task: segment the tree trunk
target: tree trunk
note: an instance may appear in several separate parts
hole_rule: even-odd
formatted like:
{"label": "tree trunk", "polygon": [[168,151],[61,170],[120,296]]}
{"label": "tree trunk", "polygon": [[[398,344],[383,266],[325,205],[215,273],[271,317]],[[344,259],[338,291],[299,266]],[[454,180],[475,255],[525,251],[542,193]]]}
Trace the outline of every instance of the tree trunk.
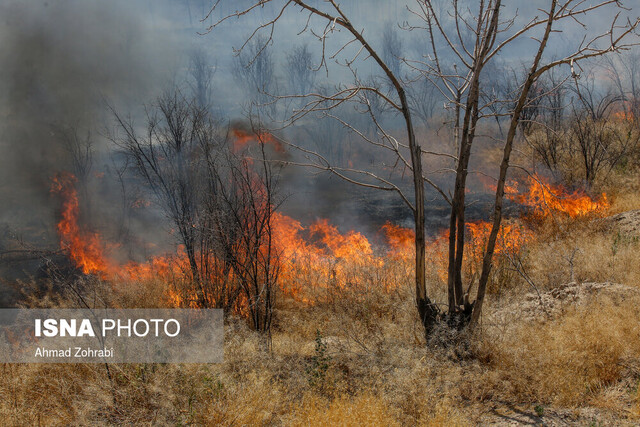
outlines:
{"label": "tree trunk", "polygon": [[554,20],[554,15],[557,1],[553,1],[549,13],[544,35],[540,42],[538,50],[511,117],[510,126],[505,143],[496,192],[492,227],[483,259],[482,272],[479,281],[477,295],[472,314],[470,326],[472,328],[478,324],[482,308],[489,276],[492,265],[492,259],[499,230],[501,225],[504,190],[514,140],[522,111],[527,101],[530,90],[536,80],[546,68],[538,69],[539,64],[550,34]]}
{"label": "tree trunk", "polygon": [[416,199],[414,212],[415,228],[415,270],[416,302],[419,316],[424,329],[425,335],[428,340],[437,319],[438,312],[437,307],[431,302],[426,293],[426,251],[425,228],[424,199],[424,186],[422,177],[421,158],[421,146],[415,145],[412,151],[412,158],[417,156],[417,161],[413,161],[414,171],[414,182]]}

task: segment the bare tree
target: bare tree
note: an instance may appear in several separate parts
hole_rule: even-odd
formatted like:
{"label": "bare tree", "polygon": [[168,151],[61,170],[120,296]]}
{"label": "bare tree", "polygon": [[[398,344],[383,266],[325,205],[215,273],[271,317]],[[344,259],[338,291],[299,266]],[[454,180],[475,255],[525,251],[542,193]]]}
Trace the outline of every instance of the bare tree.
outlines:
{"label": "bare tree", "polygon": [[[276,295],[276,284],[279,273],[279,253],[274,249],[273,234],[273,215],[277,206],[275,194],[279,172],[268,159],[265,149],[265,145],[260,136],[255,136],[258,143],[253,152],[245,149],[241,152],[226,151],[219,159],[208,156],[210,174],[213,181],[218,187],[217,197],[210,199],[208,207],[208,228],[217,242],[233,271],[233,277],[246,300],[246,306],[251,324],[255,330],[270,334],[272,318]],[[257,156],[253,157],[256,150]]]}
{"label": "bare tree", "polygon": [[269,333],[275,297],[274,286],[278,273],[278,256],[272,243],[272,217],[277,205],[273,199],[278,174],[267,160],[263,144],[259,144],[259,157],[255,160],[248,151],[237,152],[230,136],[211,116],[208,108],[195,99],[184,98],[179,92],[170,92],[159,98],[155,106],[147,109],[147,126],[144,134],[139,134],[133,122],[114,112],[121,134],[111,138],[129,155],[136,170],[151,190],[176,229],[188,259],[190,278],[195,287],[195,294],[188,288],[185,302],[192,305],[230,309],[246,314],[255,330]]}
{"label": "bare tree", "polygon": [[307,93],[311,91],[314,85],[316,75],[314,71],[315,67],[313,63],[313,57],[307,44],[302,44],[294,47],[286,56],[286,70],[289,80],[289,84],[294,93]]}
{"label": "bare tree", "polygon": [[602,93],[596,89],[594,76],[590,76],[582,83],[576,83],[574,90],[577,99],[573,102],[569,128],[568,139],[572,145],[572,151],[578,152],[583,168],[583,177],[588,186],[592,185],[598,176],[603,172],[608,173],[636,146],[639,138],[638,131],[634,129],[633,122],[625,119],[619,121],[611,120],[617,106],[626,104],[625,99],[608,92]]}
{"label": "bare tree", "polygon": [[190,65],[189,70],[189,75],[190,79],[189,84],[198,103],[199,107],[207,109],[211,107],[212,95],[212,80],[215,73],[215,68],[211,63],[210,58],[202,48],[197,48],[192,50],[189,56]]}
{"label": "bare tree", "polygon": [[604,62],[606,71],[614,86],[617,93],[623,102],[621,104],[622,110],[628,118],[632,119],[636,124],[640,123],[640,53],[636,50],[631,50],[624,52],[620,52],[615,55],[610,55],[605,58]]}
{"label": "bare tree", "polygon": [[224,143],[217,125],[211,118],[206,108],[201,107],[196,99],[186,99],[178,91],[166,93],[157,100],[156,104],[147,109],[147,122],[144,134],[137,132],[135,123],[112,109],[121,134],[112,136],[113,141],[131,158],[132,166],[156,197],[158,203],[174,226],[187,257],[189,270],[185,273],[196,287],[195,298],[189,295],[190,303],[202,306],[232,307],[237,291],[227,286],[230,268],[217,265],[220,261],[224,262],[227,258],[214,256],[215,243],[207,232],[205,202],[214,195],[215,188],[210,186],[207,177],[207,164],[202,154],[218,149]]}
{"label": "bare tree", "polygon": [[270,104],[272,100],[271,94],[275,92],[275,65],[269,45],[270,40],[260,35],[256,35],[237,54],[234,61],[234,75],[249,97],[255,103],[259,105],[265,106]]}
{"label": "bare tree", "polygon": [[212,144],[216,142],[217,129],[205,110],[200,107],[193,101],[187,101],[179,92],[169,92],[159,98],[155,106],[147,113],[147,128],[145,134],[139,135],[132,121],[113,111],[122,134],[114,140],[132,157],[132,162],[158,199],[176,228],[181,241],[185,248],[193,280],[199,280],[200,276],[197,258],[198,225],[200,220],[200,212],[198,207],[203,171],[201,165],[197,161],[197,153],[203,144]]}
{"label": "bare tree", "polygon": [[438,110],[438,104],[442,104],[443,100],[436,86],[426,79],[420,79],[410,86],[408,93],[409,103],[410,103],[413,115],[421,121],[425,127],[427,127],[431,118],[435,115]]}
{"label": "bare tree", "polygon": [[85,134],[81,135],[77,126],[64,126],[59,129],[66,149],[70,155],[71,159],[73,173],[80,182],[86,183],[89,178],[93,165],[93,141],[91,131],[87,130]]}
{"label": "bare tree", "polygon": [[567,120],[565,116],[567,87],[567,78],[561,79],[553,68],[549,73],[541,77],[536,84],[538,96],[534,109],[527,109],[522,121],[524,125],[522,129],[525,140],[529,146],[533,149],[535,160],[539,161],[556,175],[560,172],[559,167],[564,154],[568,147],[567,140]]}
{"label": "bare tree", "polygon": [[77,179],[77,184],[81,195],[82,211],[89,216],[91,211],[91,199],[88,187],[94,160],[94,142],[90,128],[84,132],[75,124],[64,124],[53,128],[54,133],[58,134],[64,148],[68,154],[70,163],[71,171]]}
{"label": "bare tree", "polygon": [[[331,164],[322,154],[300,147],[308,161],[298,163],[336,174],[347,181],[367,187],[397,193],[412,211],[415,223],[415,281],[417,310],[428,337],[440,319],[460,328],[478,323],[484,299],[497,237],[501,222],[505,182],[510,163],[510,158],[523,110],[527,107],[533,85],[547,71],[557,66],[568,65],[629,46],[627,40],[638,24],[637,20],[620,24],[614,12],[610,27],[601,34],[591,34],[583,24],[577,28],[585,33],[585,39],[568,55],[560,59],[547,61],[543,55],[552,35],[561,31],[558,25],[561,21],[575,22],[588,15],[605,12],[607,8],[621,10],[620,1],[606,0],[590,6],[579,0],[549,0],[546,7],[539,9],[538,16],[524,22],[516,17],[504,17],[502,0],[487,0],[465,5],[453,0],[445,14],[440,14],[433,1],[419,0],[411,11],[420,24],[408,25],[408,29],[425,31],[425,42],[431,47],[427,58],[403,59],[413,72],[434,83],[454,111],[454,137],[459,148],[457,155],[424,150],[416,138],[411,107],[405,83],[376,49],[367,31],[355,25],[337,1],[330,0],[321,4],[300,0],[280,1],[254,1],[246,8],[220,18],[219,23],[271,6],[272,16],[264,19],[250,35],[245,47],[257,39],[264,48],[271,43],[275,26],[288,9],[306,12],[306,18],[301,24],[301,32],[307,31],[317,38],[322,50],[320,65],[328,73],[330,59],[350,72],[354,79],[347,84],[340,84],[330,96],[314,92],[296,95],[306,101],[302,108],[293,111],[286,125],[301,120],[311,113],[319,111],[336,120],[373,146],[388,154],[397,169],[410,172],[413,181],[410,192],[380,165],[376,168],[342,167]],[[496,115],[488,106],[496,102],[504,103],[507,111],[502,113],[507,130],[502,140],[503,156],[497,181],[492,227],[485,249],[475,302],[469,302],[470,287],[463,289],[462,266],[465,238],[465,193],[469,162],[479,121]],[[451,203],[448,282],[448,312],[444,317],[427,294],[425,278],[425,184],[429,185]],[[485,95],[482,77],[486,66],[515,41],[526,38],[534,40],[533,54],[528,63],[527,71],[518,88],[508,100]],[[456,159],[455,182],[452,198],[423,171],[423,157]],[[334,109],[349,102],[370,118],[378,131],[373,137],[333,113]],[[394,136],[379,120],[370,102],[372,95],[380,99],[403,121],[403,137]],[[389,82],[386,86],[373,85],[360,78],[357,67],[366,60],[372,62]],[[333,38],[341,38],[335,49]],[[258,34],[266,34],[266,38],[258,39]]]}
{"label": "bare tree", "polygon": [[393,22],[386,22],[384,28],[382,35],[382,58],[394,75],[400,77],[401,75],[401,70],[403,54],[403,44],[397,32],[398,29]]}

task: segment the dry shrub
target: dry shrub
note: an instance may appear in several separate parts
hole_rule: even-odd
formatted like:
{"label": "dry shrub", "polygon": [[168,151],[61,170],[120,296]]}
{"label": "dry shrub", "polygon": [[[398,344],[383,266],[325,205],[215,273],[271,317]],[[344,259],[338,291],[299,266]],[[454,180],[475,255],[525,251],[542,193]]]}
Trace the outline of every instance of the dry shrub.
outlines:
{"label": "dry shrub", "polygon": [[624,378],[626,363],[640,359],[640,331],[636,325],[640,316],[640,302],[637,297],[619,303],[602,295],[599,300],[593,300],[588,304],[574,308],[558,319],[542,323],[522,322],[506,331],[501,331],[499,336],[494,335],[481,344],[481,352],[490,362],[490,368],[498,371],[503,385],[508,384],[510,394],[522,401],[549,403],[559,405],[581,405]]}
{"label": "dry shrub", "polygon": [[397,409],[397,419],[404,425],[426,425],[443,426],[474,425],[469,416],[469,409],[462,400],[463,395],[462,378],[470,373],[465,367],[455,364],[437,354],[415,354],[409,355],[405,353],[404,356],[415,357],[415,359],[406,360],[404,364],[397,363],[393,374],[385,377],[385,397],[389,407]]}
{"label": "dry shrub", "polygon": [[122,282],[117,282],[113,284],[114,290],[115,303],[118,307],[129,308],[161,308],[174,307],[176,304],[172,301],[168,292],[170,288],[166,281],[158,278],[153,278],[138,281]]}
{"label": "dry shrub", "polygon": [[[381,295],[370,295],[371,302],[359,293],[344,298],[358,298],[372,313],[345,307],[283,305],[278,314],[282,323],[273,336],[272,352],[265,351],[261,338],[240,319],[227,318],[225,328],[225,363],[217,365],[111,365],[111,382],[103,365],[5,365],[0,380],[0,414],[15,424],[123,423],[128,424],[263,425],[350,425],[472,425],[486,420],[481,417],[487,406],[510,404],[590,405],[619,412],[626,398],[631,416],[640,407],[637,382],[627,367],[639,362],[640,338],[637,323],[640,301],[601,300],[569,311],[565,316],[543,324],[518,320],[502,331],[488,329],[476,351],[477,360],[453,359],[447,350],[426,349],[413,333],[421,334],[412,301],[407,295],[399,296],[397,303],[386,305]],[[321,387],[308,380],[314,354],[314,334],[321,329],[329,359],[325,382]],[[384,338],[378,349],[379,336]]]}
{"label": "dry shrub", "polygon": [[89,420],[94,416],[93,410],[111,400],[109,393],[105,391],[104,385],[108,384],[103,367],[88,365],[18,365],[4,364],[0,378],[0,414],[5,423],[17,425],[68,425],[80,419]]}
{"label": "dry shrub", "polygon": [[310,393],[301,402],[292,409],[292,413],[286,423],[293,426],[378,426],[382,425],[389,426],[397,426],[401,425],[394,416],[394,408],[389,408],[384,400],[378,396],[370,394],[364,394],[353,397],[343,396],[330,400]]}
{"label": "dry shrub", "polygon": [[604,232],[598,231],[594,222],[575,222],[563,224],[564,230],[559,230],[552,236],[544,236],[547,231],[541,230],[541,237],[529,247],[529,252],[527,261],[529,268],[528,272],[535,283],[544,288],[552,288],[571,281],[580,282],[614,282],[635,286],[640,283],[640,265],[636,262],[638,252],[640,248],[640,238],[625,234]]}
{"label": "dry shrub", "polygon": [[635,401],[632,408],[631,413],[632,417],[640,418],[640,381],[639,381],[636,386],[636,390],[634,398]]}
{"label": "dry shrub", "polygon": [[601,185],[601,190],[605,192],[611,202],[611,214],[623,212],[636,209],[640,209],[640,164],[628,173],[621,173],[611,174],[608,178],[606,184]]}
{"label": "dry shrub", "polygon": [[[257,374],[251,374],[236,382],[225,382],[223,386],[216,386],[222,391],[212,393],[208,398],[201,393],[193,395],[194,402],[186,406],[189,410],[188,416],[183,416],[183,422],[188,423],[194,422],[199,425],[266,425],[273,424],[282,414],[286,413],[289,400],[287,392],[281,385],[271,382],[268,375]],[[180,393],[180,389],[175,391]]]}

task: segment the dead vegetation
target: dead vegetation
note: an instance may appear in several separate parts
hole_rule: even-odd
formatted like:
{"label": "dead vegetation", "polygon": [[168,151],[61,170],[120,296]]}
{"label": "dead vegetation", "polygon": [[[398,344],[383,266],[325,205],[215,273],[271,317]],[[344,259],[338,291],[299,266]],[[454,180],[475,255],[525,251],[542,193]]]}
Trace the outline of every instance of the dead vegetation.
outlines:
{"label": "dead vegetation", "polygon": [[[194,96],[164,95],[148,112],[146,133],[125,116],[115,113],[118,131],[109,137],[129,159],[117,174],[122,188],[122,226],[130,211],[153,203],[143,198],[127,202],[125,172],[129,162],[172,226],[181,245],[175,253],[124,264],[114,245],[92,230],[80,214],[90,176],[92,139],[72,127],[60,130],[76,172],[55,175],[52,194],[62,199],[58,229],[61,250],[28,254],[47,258],[37,278],[20,284],[23,307],[215,307],[225,309],[225,360],[222,364],[3,365],[0,380],[0,417],[10,425],[130,424],[135,425],[430,425],[526,424],[637,425],[640,421],[640,198],[638,98],[615,67],[625,56],[609,60],[614,92],[598,93],[589,60],[635,48],[640,19],[619,21],[616,13],[605,19],[611,25],[592,33],[579,19],[607,6],[626,11],[617,0],[604,0],[592,7],[579,0],[553,1],[529,22],[503,15],[502,1],[480,2],[475,12],[452,1],[451,27],[442,20],[435,1],[418,2],[418,24],[400,24],[397,29],[426,31],[427,52],[404,50],[392,24],[386,27],[380,56],[372,31],[359,29],[337,3],[294,0],[279,7],[297,6],[309,15],[303,30],[318,38],[321,50],[319,67],[305,44],[292,49],[287,59],[292,96],[281,95],[272,55],[273,29],[284,14],[263,21],[238,49],[233,73],[252,101],[245,107],[252,131],[214,115],[213,67],[204,52],[191,54],[188,83]],[[332,173],[346,182],[396,195],[413,215],[413,230],[385,223],[375,244],[357,230],[343,231],[325,219],[304,225],[280,211],[276,190],[282,166]],[[431,203],[425,188],[444,197],[449,228],[427,235],[425,205]],[[533,61],[518,72],[498,57],[522,36],[534,41]],[[214,28],[263,9],[268,0],[216,12],[218,1],[207,15]],[[313,69],[329,71],[326,60],[333,59],[355,79],[316,88]],[[585,31],[579,46],[558,35],[561,21],[572,21]],[[565,42],[569,56],[551,59],[545,46]],[[359,60],[373,62],[377,72],[368,77],[357,72]],[[480,220],[466,209],[478,201],[484,214]],[[344,36],[332,47],[325,51],[325,39]],[[29,252],[10,249],[6,259]],[[352,145],[359,137],[367,148],[360,150]],[[380,211],[393,219],[389,204]]]}
{"label": "dead vegetation", "polygon": [[[35,424],[104,423],[226,425],[413,425],[472,425],[484,421],[501,421],[497,413],[514,406],[535,417],[537,407],[567,411],[570,421],[586,424],[594,420],[604,425],[637,422],[640,402],[637,389],[640,376],[640,332],[637,327],[640,298],[635,292],[624,298],[592,298],[551,320],[510,317],[508,328],[486,319],[480,337],[473,340],[471,348],[462,354],[454,349],[424,348],[418,322],[400,302],[396,309],[375,311],[372,303],[368,316],[320,307],[281,307],[277,314],[283,325],[273,336],[272,353],[264,352],[259,336],[235,318],[226,325],[225,362],[219,365],[112,365],[112,384],[101,365],[4,365],[0,385],[2,417],[15,425]],[[323,347],[316,345],[316,331],[320,331]]]}
{"label": "dead vegetation", "polygon": [[[637,323],[640,318],[640,269],[636,264],[639,242],[594,225],[599,221],[571,218],[537,224],[537,237],[518,253],[535,290],[518,273],[508,277],[514,283],[495,283],[485,315],[475,336],[458,338],[456,345],[426,346],[420,323],[413,308],[411,268],[403,268],[401,259],[378,266],[353,267],[351,287],[322,288],[314,303],[285,296],[279,298],[274,315],[271,351],[266,351],[260,336],[240,318],[227,317],[225,328],[225,363],[217,365],[111,365],[111,380],[102,365],[4,365],[0,383],[0,415],[14,425],[87,423],[230,425],[456,425],[527,423],[598,425],[632,425],[640,421],[640,330]],[[129,287],[120,286],[108,304],[127,306],[141,301],[158,306],[170,304],[157,289],[162,283],[156,281]],[[435,298],[446,301],[446,285],[433,274],[429,280]],[[39,299],[40,304],[64,305],[65,299]],[[398,285],[394,288],[372,286],[376,280]],[[312,275],[299,288],[312,287]],[[294,278],[303,282],[304,274]]]}

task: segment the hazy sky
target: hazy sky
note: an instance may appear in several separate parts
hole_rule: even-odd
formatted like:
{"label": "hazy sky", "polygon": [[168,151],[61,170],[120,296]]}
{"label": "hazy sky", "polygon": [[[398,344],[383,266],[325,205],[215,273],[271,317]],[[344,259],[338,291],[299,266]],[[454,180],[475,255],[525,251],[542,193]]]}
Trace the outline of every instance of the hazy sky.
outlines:
{"label": "hazy sky", "polygon": [[[64,129],[73,128],[83,137],[90,136],[98,153],[92,169],[98,175],[115,166],[107,153],[113,148],[103,136],[113,125],[113,117],[107,106],[107,102],[123,114],[131,114],[141,126],[143,107],[168,88],[177,86],[188,92],[189,53],[198,48],[207,53],[214,71],[213,96],[216,113],[230,121],[240,118],[249,93],[239,84],[234,68],[233,47],[238,48],[257,25],[266,21],[275,13],[272,7],[259,8],[247,18],[233,19],[203,35],[209,25],[221,16],[252,3],[248,1],[222,1],[219,11],[203,22],[211,3],[203,0],[0,0],[0,165],[0,222],[52,230],[55,204],[49,192],[49,183],[54,173],[71,168],[69,152],[65,148]],[[392,2],[379,0],[343,1],[344,10],[379,50],[385,28],[393,27],[402,43],[404,54],[419,59],[426,53],[427,39],[423,30],[401,31],[398,26],[421,24],[406,7],[415,8],[415,2]],[[293,46],[308,43],[317,64],[320,59],[319,43],[312,34],[297,35],[305,25],[306,16],[296,8],[291,8],[276,28],[273,45],[269,46],[275,63],[275,78],[278,90],[288,91],[286,58]],[[559,57],[579,42],[586,30],[573,21],[552,36],[547,57]],[[525,2],[506,2],[504,16],[518,14],[512,31],[538,14],[537,7],[547,5],[547,1]],[[531,58],[534,41],[525,38],[499,56],[503,63],[518,64]],[[315,81],[319,84],[350,83],[349,71],[331,64],[329,76],[321,72]],[[609,16],[599,14],[584,21],[590,33],[611,20]],[[333,52],[347,40],[345,31],[329,36],[328,52]],[[365,78],[380,71],[369,60],[357,64],[360,77]],[[109,185],[101,184],[103,198],[110,199]],[[442,2],[441,16],[447,22],[447,2]],[[316,31],[321,31],[323,22],[311,21]],[[327,7],[323,1],[315,0],[317,7]],[[342,59],[355,52],[349,47]],[[569,73],[566,67],[559,72]]]}

